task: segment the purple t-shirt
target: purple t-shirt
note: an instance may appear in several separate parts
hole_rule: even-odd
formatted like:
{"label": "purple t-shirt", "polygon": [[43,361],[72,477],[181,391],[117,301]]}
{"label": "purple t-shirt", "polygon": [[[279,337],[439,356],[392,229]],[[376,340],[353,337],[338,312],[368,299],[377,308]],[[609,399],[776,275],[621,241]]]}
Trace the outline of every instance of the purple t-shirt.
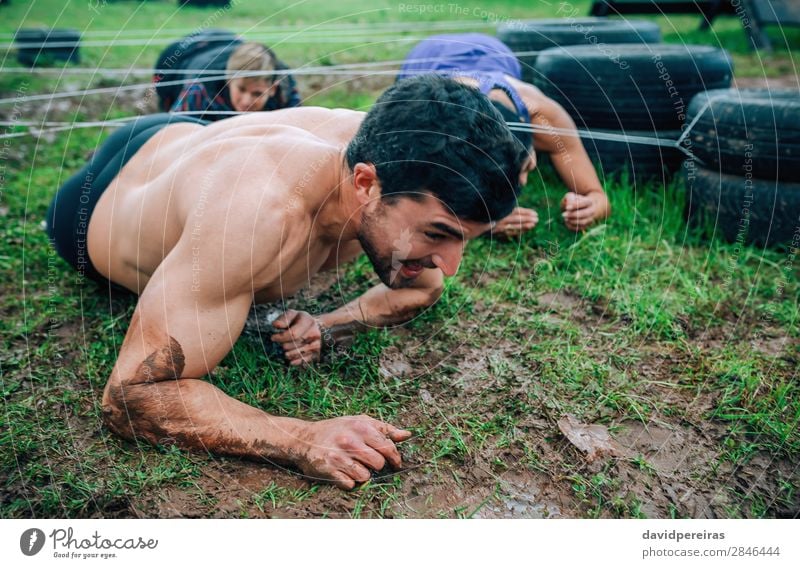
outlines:
{"label": "purple t-shirt", "polygon": [[521,66],[513,52],[504,44],[496,38],[481,33],[467,33],[463,34],[445,34],[430,36],[415,46],[407,56],[396,80],[428,73],[469,77],[478,81],[480,91],[485,94],[495,88],[502,88],[515,104],[518,113],[526,122],[530,120],[529,114],[524,102],[516,90],[506,79],[506,75],[521,80]]}

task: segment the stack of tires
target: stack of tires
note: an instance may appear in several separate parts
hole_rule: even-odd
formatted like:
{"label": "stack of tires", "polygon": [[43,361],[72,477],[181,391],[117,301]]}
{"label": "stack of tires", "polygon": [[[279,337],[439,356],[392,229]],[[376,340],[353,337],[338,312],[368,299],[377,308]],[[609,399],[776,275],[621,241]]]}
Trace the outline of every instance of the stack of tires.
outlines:
{"label": "stack of tires", "polygon": [[730,87],[734,67],[729,54],[724,50],[707,46],[662,44],[633,45],[629,44],[608,44],[602,51],[595,46],[574,46],[551,48],[541,53],[536,61],[534,83],[548,96],[565,108],[579,128],[597,133],[595,137],[586,137],[583,141],[590,156],[598,165],[603,176],[629,167],[634,181],[641,182],[655,178],[664,179],[679,168],[684,156],[674,143],[680,136],[686,120],[687,107],[694,96],[704,90]]}
{"label": "stack of tires", "polygon": [[[602,49],[605,44],[639,43],[656,43],[661,41],[660,29],[655,23],[637,20],[614,20],[587,17],[583,18],[526,20],[509,21],[499,25],[497,29],[497,37],[516,53],[540,51],[558,46],[579,45],[595,45]],[[522,69],[522,79],[529,83],[533,82],[534,69],[537,53],[518,56]]]}
{"label": "stack of tires", "polygon": [[740,242],[766,246],[800,246],[800,92],[762,89],[725,89],[701,93],[692,100],[687,117],[690,122],[694,121],[690,134],[692,152],[702,163],[692,160],[685,162],[684,171],[687,186],[686,216],[692,225],[707,228],[731,242]]}

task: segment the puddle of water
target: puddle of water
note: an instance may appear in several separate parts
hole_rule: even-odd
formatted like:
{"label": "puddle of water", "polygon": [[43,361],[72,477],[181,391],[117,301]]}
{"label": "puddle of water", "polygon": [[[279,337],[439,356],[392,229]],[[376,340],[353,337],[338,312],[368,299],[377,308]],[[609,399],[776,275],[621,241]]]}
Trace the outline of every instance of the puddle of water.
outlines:
{"label": "puddle of water", "polygon": [[473,516],[477,518],[523,518],[536,519],[557,518],[561,516],[560,508],[554,504],[540,501],[537,497],[535,487],[532,492],[530,487],[523,488],[510,484],[504,491],[504,496],[500,498],[499,504],[495,502],[488,503]]}

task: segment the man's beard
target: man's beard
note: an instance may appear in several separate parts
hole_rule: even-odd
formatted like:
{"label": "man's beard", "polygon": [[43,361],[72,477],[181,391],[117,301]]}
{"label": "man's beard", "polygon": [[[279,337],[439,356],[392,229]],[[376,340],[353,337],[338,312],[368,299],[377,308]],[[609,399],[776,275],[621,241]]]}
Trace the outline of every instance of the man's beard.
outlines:
{"label": "man's beard", "polygon": [[383,284],[393,289],[408,287],[413,281],[413,279],[404,278],[399,272],[398,267],[393,267],[391,257],[387,258],[381,255],[373,243],[376,239],[371,235],[371,225],[368,219],[364,219],[362,226],[357,233],[357,237],[375,272]]}

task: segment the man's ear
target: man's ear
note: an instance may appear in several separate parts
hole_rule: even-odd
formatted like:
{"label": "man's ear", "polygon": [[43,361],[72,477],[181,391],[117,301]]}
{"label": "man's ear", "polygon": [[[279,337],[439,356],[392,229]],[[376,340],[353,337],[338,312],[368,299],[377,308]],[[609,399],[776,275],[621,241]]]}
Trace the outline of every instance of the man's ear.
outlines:
{"label": "man's ear", "polygon": [[365,207],[369,202],[380,198],[381,190],[375,166],[370,163],[358,162],[353,169],[353,183],[356,190],[356,196],[360,203]]}

